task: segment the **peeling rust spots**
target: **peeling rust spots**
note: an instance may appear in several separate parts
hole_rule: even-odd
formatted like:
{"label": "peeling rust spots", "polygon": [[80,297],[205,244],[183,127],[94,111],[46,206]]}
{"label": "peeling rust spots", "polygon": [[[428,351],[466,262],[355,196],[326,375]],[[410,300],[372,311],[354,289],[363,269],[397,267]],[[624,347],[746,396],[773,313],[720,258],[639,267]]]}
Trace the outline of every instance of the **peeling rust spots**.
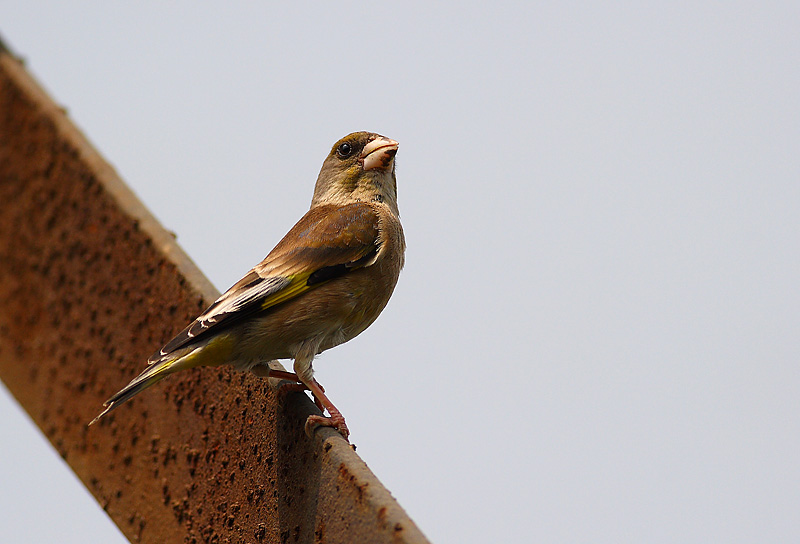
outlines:
{"label": "peeling rust spots", "polygon": [[0,377],[131,542],[235,543],[258,542],[427,542],[413,523],[335,431],[322,428],[309,440],[302,429],[306,416],[317,410],[303,393],[280,393],[270,388],[268,380],[226,369],[198,369],[171,376],[87,430],[86,424],[96,415],[103,401],[141,371],[148,356],[208,305],[218,295],[203,276],[73,126],[8,53],[0,53],[0,229]]}

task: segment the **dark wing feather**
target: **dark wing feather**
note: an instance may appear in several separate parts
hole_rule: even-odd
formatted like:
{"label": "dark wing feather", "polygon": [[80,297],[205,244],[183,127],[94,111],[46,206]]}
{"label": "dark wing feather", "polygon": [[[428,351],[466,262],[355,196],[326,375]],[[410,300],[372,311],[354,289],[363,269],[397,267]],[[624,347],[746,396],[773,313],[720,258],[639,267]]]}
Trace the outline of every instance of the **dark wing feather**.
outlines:
{"label": "dark wing feather", "polygon": [[152,364],[162,359],[165,355],[201,339],[205,333],[213,328],[215,332],[220,332],[225,328],[262,311],[262,300],[270,295],[279,291],[290,283],[290,279],[278,277],[262,277],[251,270],[247,275],[219,298],[186,328],[150,357],[148,362]]}
{"label": "dark wing feather", "polygon": [[355,269],[372,264],[379,249],[379,235],[378,216],[368,204],[356,203],[344,206],[325,205],[312,208],[287,234],[262,262],[222,295],[188,326],[149,359],[151,365],[178,349],[190,345],[211,333],[216,334],[231,326],[264,312],[313,288]]}

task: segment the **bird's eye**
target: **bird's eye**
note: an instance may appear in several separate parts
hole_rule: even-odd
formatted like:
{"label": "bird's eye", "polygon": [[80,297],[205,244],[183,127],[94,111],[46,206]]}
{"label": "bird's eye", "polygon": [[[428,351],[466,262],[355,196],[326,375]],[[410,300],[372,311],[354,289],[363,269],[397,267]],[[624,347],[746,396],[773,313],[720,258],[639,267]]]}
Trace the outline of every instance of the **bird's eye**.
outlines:
{"label": "bird's eye", "polygon": [[340,158],[344,159],[350,157],[354,151],[354,147],[349,143],[345,142],[340,144],[337,148],[337,154]]}

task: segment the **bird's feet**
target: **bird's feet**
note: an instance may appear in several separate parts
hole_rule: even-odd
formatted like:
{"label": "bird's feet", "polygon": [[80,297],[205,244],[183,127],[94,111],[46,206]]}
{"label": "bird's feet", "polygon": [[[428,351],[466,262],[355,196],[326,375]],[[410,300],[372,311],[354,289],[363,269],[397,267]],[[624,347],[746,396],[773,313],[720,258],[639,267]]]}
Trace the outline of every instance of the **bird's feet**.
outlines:
{"label": "bird's feet", "polygon": [[332,427],[336,429],[349,444],[349,430],[342,415],[337,409],[333,408],[333,410],[329,409],[329,413],[330,411],[332,416],[328,417],[317,415],[312,415],[307,418],[305,426],[305,431],[308,436],[313,438],[314,432],[317,427],[322,426]]}
{"label": "bird's feet", "polygon": [[309,437],[313,437],[314,431],[319,426],[334,427],[349,443],[349,430],[341,413],[326,396],[324,388],[313,378],[307,383],[303,383],[295,373],[273,369],[267,369],[266,372],[259,370],[260,375],[289,381],[281,384],[280,389],[281,393],[296,391],[311,390],[315,404],[321,412],[329,411],[330,417],[326,417],[322,415],[312,415],[307,418],[305,426],[305,432]]}
{"label": "bird's feet", "polygon": [[322,412],[327,411],[331,417],[312,415],[308,417],[305,426],[306,434],[312,436],[315,429],[319,426],[327,426],[335,428],[349,444],[349,435],[350,433],[343,416],[326,395],[323,388],[313,377],[306,385],[311,391],[315,399],[315,402]]}

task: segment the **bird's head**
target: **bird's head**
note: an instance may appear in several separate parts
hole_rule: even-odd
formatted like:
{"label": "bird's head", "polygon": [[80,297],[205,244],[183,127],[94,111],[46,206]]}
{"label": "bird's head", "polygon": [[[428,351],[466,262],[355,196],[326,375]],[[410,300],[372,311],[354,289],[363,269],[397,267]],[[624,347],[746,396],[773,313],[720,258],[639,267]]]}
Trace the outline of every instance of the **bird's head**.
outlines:
{"label": "bird's head", "polygon": [[398,142],[374,133],[364,132],[354,132],[336,142],[324,162],[317,180],[311,205],[332,204],[345,204],[357,201],[383,201],[397,214],[397,196],[394,158],[398,149]]}

